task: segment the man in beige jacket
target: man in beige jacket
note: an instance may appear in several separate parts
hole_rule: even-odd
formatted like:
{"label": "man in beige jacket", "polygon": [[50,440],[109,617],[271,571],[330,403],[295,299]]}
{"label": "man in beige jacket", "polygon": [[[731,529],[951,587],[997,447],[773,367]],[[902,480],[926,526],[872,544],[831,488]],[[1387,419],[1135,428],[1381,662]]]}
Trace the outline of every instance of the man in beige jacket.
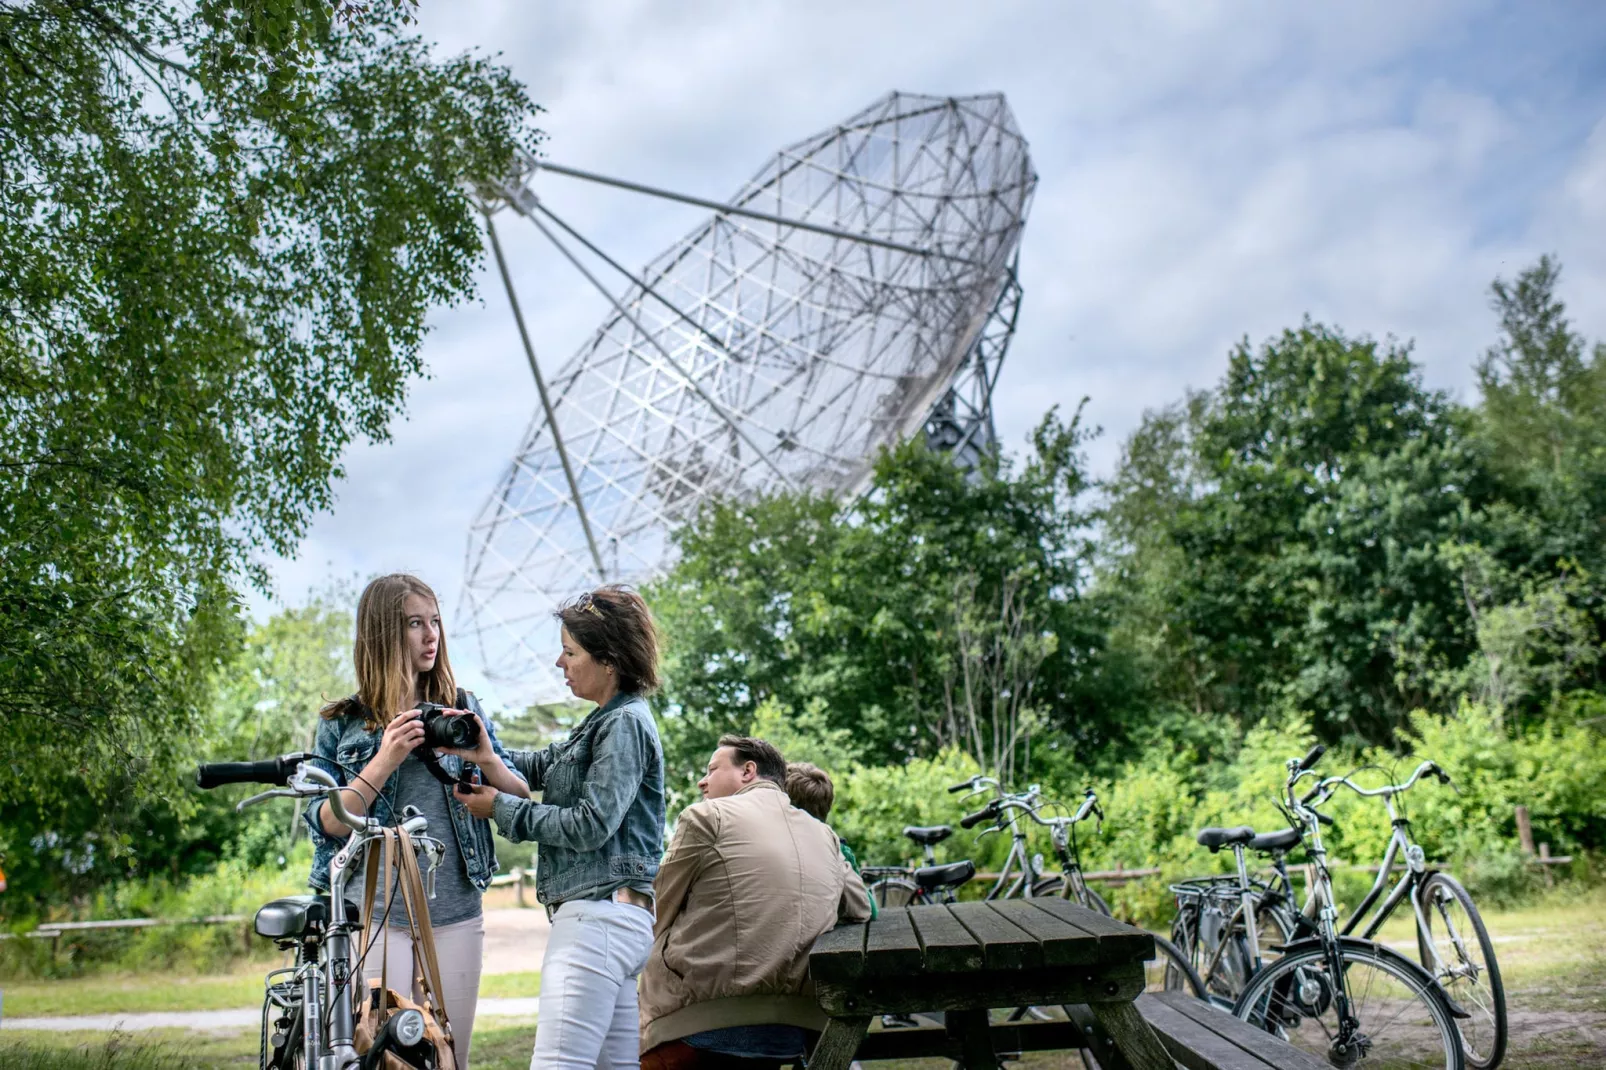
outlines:
{"label": "man in beige jacket", "polygon": [[778,1065],[803,1053],[808,1031],[823,1030],[825,1020],[806,981],[808,953],[814,941],[840,921],[869,919],[869,901],[862,882],[839,852],[838,839],[828,826],[792,806],[784,789],[786,762],[774,747],[761,739],[722,737],[699,787],[705,799],[683,811],[655,882],[657,914],[652,952],[641,976],[640,1007],[644,1070],[681,1070]]}

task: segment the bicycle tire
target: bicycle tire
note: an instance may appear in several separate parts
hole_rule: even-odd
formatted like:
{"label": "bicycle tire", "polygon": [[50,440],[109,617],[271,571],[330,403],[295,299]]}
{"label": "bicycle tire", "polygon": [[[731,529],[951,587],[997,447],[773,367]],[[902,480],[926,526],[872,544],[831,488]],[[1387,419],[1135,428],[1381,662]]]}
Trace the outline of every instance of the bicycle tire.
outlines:
{"label": "bicycle tire", "polygon": [[[1490,937],[1470,894],[1451,875],[1435,870],[1422,882],[1419,892],[1429,933],[1417,933],[1423,967],[1433,972],[1433,957],[1426,942],[1431,941],[1440,961],[1456,974],[1450,977],[1441,972],[1435,977],[1450,999],[1472,1017],[1455,1021],[1466,1051],[1467,1065],[1475,1070],[1491,1070],[1501,1064],[1508,1044],[1508,1020],[1504,988]],[[1462,924],[1452,917],[1451,903],[1458,905],[1475,937],[1476,952]]]}
{"label": "bicycle tire", "polygon": [[1337,1066],[1375,1058],[1378,1064],[1402,1070],[1465,1070],[1464,1051],[1451,1009],[1440,987],[1414,962],[1384,945],[1353,938],[1341,938],[1339,951],[1345,982],[1361,1032],[1372,1046],[1360,1059],[1329,1051],[1330,1040],[1338,1034],[1335,989],[1327,961],[1327,949],[1319,943],[1306,943],[1288,950],[1282,958],[1253,974],[1232,1011],[1235,1016]]}
{"label": "bicycle tire", "polygon": [[1202,1001],[1207,998],[1205,985],[1185,953],[1170,940],[1158,934],[1150,934],[1154,936],[1157,957],[1146,964],[1146,975],[1152,972],[1156,963],[1159,967],[1159,974],[1151,980],[1145,991],[1185,991]]}
{"label": "bicycle tire", "polygon": [[912,881],[898,877],[888,877],[874,882],[867,890],[876,903],[879,910],[895,909],[915,905],[925,905],[931,901],[923,890]]}
{"label": "bicycle tire", "polygon": [[[1032,895],[1037,898],[1064,897],[1065,879],[1059,875],[1052,875],[1040,879],[1032,888]],[[1081,904],[1102,914],[1107,917],[1114,917],[1106,901],[1090,887],[1086,889],[1088,901]]]}

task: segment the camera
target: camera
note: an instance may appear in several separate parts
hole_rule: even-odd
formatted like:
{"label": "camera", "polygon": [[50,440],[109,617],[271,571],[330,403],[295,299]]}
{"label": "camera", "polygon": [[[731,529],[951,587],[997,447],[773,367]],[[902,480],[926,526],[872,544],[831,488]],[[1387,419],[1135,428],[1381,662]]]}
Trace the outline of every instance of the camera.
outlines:
{"label": "camera", "polygon": [[421,702],[418,706],[424,731],[423,746],[433,748],[451,748],[472,749],[478,745],[481,735],[479,723],[472,714],[462,713],[455,714],[447,712],[450,707],[435,703]]}

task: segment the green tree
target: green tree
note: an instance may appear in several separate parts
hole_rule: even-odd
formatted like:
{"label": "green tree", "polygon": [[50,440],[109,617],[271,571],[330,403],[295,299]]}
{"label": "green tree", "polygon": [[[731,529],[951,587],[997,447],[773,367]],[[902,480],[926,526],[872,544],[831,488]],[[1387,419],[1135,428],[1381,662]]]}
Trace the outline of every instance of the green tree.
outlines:
{"label": "green tree", "polygon": [[[258,867],[287,853],[299,832],[292,807],[268,805],[238,814],[233,805],[249,791],[243,788],[203,792],[191,787],[167,796],[119,800],[112,821],[94,805],[61,806],[30,799],[6,808],[0,819],[0,854],[4,855],[10,890],[0,901],[0,916],[62,903],[132,878],[162,877],[174,882],[210,870],[223,858]],[[206,712],[187,738],[169,741],[182,761],[241,760],[305,749],[322,703],[352,691],[353,594],[336,586],[249,628],[227,658],[229,669],[218,675],[199,706]]]}
{"label": "green tree", "polygon": [[287,0],[174,8],[154,0],[0,2],[0,317],[0,617],[0,725],[12,757],[0,765],[0,805],[82,801],[169,786],[219,666],[239,642],[234,593],[243,581],[265,586],[259,552],[292,552],[312,515],[329,504],[343,449],[357,436],[383,440],[421,361],[428,310],[470,297],[481,248],[476,212],[464,184],[504,175],[517,145],[535,141],[535,108],[505,69],[480,56],[436,60],[421,42],[402,36],[408,5],[342,3],[335,21],[326,5]]}
{"label": "green tree", "polygon": [[1033,450],[1020,467],[996,458],[974,473],[916,441],[886,453],[877,462],[870,491],[856,503],[796,493],[712,505],[676,536],[681,560],[649,594],[668,638],[666,738],[679,775],[701,765],[721,732],[748,729],[765,703],[823,718],[826,728],[849,731],[864,760],[879,764],[934,754],[950,744],[965,747],[991,768],[1027,760],[1028,728],[1051,723],[1077,737],[1098,738],[1112,729],[1086,682],[1103,630],[1079,596],[1085,560],[1082,445],[1087,435],[1078,418],[1064,423],[1051,412],[1033,436]]}
{"label": "green tree", "polygon": [[1443,559],[1442,546],[1458,538],[1485,482],[1459,412],[1443,394],[1426,390],[1406,348],[1350,338],[1309,322],[1255,349],[1238,346],[1217,389],[1149,418],[1127,446],[1107,512],[1113,547],[1100,588],[1116,605],[1117,634],[1157,691],[1178,709],[1235,716],[1245,726],[1279,710],[1308,710],[1322,735],[1383,742],[1430,693],[1423,663],[1463,664],[1474,646],[1456,575]]}

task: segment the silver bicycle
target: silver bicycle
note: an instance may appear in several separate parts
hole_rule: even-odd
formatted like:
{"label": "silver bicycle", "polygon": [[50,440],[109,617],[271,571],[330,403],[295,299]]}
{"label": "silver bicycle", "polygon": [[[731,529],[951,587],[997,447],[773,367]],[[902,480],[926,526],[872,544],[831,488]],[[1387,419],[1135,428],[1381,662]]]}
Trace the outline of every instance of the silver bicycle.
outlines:
{"label": "silver bicycle", "polygon": [[[1502,1062],[1508,1039],[1507,1012],[1503,985],[1490,936],[1468,891],[1449,874],[1428,868],[1423,849],[1411,839],[1410,822],[1398,812],[1395,800],[1426,776],[1434,776],[1441,784],[1453,786],[1450,777],[1432,761],[1423,761],[1405,782],[1368,789],[1355,784],[1347,775],[1324,778],[1305,798],[1313,808],[1327,801],[1340,785],[1364,797],[1383,799],[1391,824],[1391,836],[1373,886],[1344,924],[1340,933],[1350,935],[1382,897],[1360,936],[1372,940],[1397,907],[1408,900],[1414,917],[1419,958],[1450,999],[1469,1065],[1477,1070],[1492,1070]],[[1396,860],[1403,857],[1406,870],[1384,897]]]}
{"label": "silver bicycle", "polygon": [[[333,817],[353,832],[330,863],[330,894],[289,896],[265,903],[255,914],[254,931],[295,955],[292,965],[267,974],[259,1055],[260,1070],[378,1070],[388,1051],[419,1070],[434,1070],[434,1049],[425,1039],[425,1019],[417,1009],[392,1013],[367,1053],[359,1055],[354,1044],[354,1005],[363,991],[361,962],[352,962],[352,936],[362,930],[361,905],[345,897],[348,884],[361,869],[371,843],[382,840],[386,827],[372,818],[350,814],[342,804],[341,793],[353,789],[339,785],[329,773],[307,763],[314,755],[295,753],[263,761],[203,764],[197,767],[196,782],[204,790],[237,783],[272,785],[272,789],[238,803],[238,810],[278,797],[326,800]],[[427,821],[414,807],[406,807],[398,827],[407,833],[421,854],[428,898],[434,898],[435,868],[443,854],[443,844],[427,835]],[[393,888],[385,897],[386,911],[397,897]]]}

